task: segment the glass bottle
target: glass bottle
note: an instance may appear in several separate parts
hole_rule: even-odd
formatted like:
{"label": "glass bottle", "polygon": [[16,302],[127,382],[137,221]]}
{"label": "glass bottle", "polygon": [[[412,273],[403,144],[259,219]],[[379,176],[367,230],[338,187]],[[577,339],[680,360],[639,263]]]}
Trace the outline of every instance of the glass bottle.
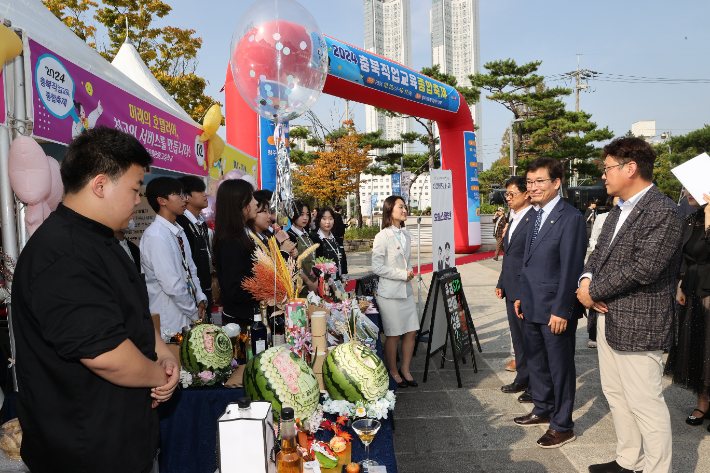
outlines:
{"label": "glass bottle", "polygon": [[262,310],[257,306],[254,312],[254,321],[251,326],[251,344],[252,356],[255,356],[267,349],[267,332],[265,324],[262,321]]}
{"label": "glass bottle", "polygon": [[303,458],[297,447],[297,438],[294,420],[294,409],[289,407],[284,407],[281,412],[281,451],[276,455],[277,473],[303,473]]}
{"label": "glass bottle", "polygon": [[283,314],[278,315],[274,316],[273,342],[274,347],[281,346],[286,344],[285,335],[285,318]]}

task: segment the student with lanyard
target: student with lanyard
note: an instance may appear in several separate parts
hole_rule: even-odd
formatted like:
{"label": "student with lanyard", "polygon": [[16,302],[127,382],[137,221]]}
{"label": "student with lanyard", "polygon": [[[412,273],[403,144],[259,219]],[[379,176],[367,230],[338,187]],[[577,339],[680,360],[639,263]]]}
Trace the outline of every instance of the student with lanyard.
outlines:
{"label": "student with lanyard", "polygon": [[[302,254],[315,244],[308,235],[308,231],[310,224],[310,209],[307,203],[299,200],[294,202],[293,213],[290,217],[291,221],[291,227],[287,232],[292,240],[297,246],[298,254]],[[317,292],[317,282],[315,276],[311,276],[311,271],[315,263],[315,251],[304,259],[302,263],[302,270],[300,274],[304,284],[300,296],[305,297],[311,291]]]}
{"label": "student with lanyard", "polygon": [[274,232],[273,219],[270,208],[269,201],[262,198],[256,197],[257,205],[257,214],[255,218],[248,221],[247,224],[252,233],[250,234],[254,238],[258,238],[264,245],[268,246],[268,238],[275,238],[279,246],[282,255],[285,260],[289,258],[296,258],[298,254],[295,243],[292,242],[288,234],[276,225],[275,235],[271,233]]}
{"label": "student with lanyard", "polygon": [[315,225],[318,230],[310,235],[313,242],[321,245],[316,251],[316,256],[331,259],[337,265],[338,269],[336,277],[347,282],[347,258],[345,254],[343,243],[343,239],[336,236],[332,233],[334,222],[334,211],[329,207],[324,207],[319,210],[315,221]]}
{"label": "student with lanyard", "polygon": [[212,258],[209,237],[209,230],[200,212],[208,206],[205,182],[196,176],[185,176],[178,179],[182,185],[184,193],[187,197],[186,209],[183,215],[178,215],[176,221],[183,229],[191,250],[193,261],[197,269],[197,276],[200,281],[202,291],[207,298],[207,316],[211,316],[212,300]]}
{"label": "student with lanyard", "polygon": [[140,243],[141,263],[148,290],[151,312],[160,314],[161,331],[168,329],[177,334],[186,326],[206,315],[207,298],[202,291],[190,248],[182,228],[175,223],[177,216],[184,214],[186,198],[181,182],[171,177],[159,177],[150,181],[146,187],[146,195],[149,204],[157,214],[155,220],[144,232]]}

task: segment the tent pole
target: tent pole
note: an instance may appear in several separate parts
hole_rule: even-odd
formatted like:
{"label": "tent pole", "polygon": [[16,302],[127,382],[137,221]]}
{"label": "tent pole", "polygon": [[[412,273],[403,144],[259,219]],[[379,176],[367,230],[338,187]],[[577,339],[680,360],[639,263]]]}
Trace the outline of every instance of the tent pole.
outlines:
{"label": "tent pole", "polygon": [[[32,134],[31,133],[26,123],[27,116],[25,99],[24,52],[11,61],[14,69],[14,107],[13,114],[16,121],[16,125],[13,129],[13,140],[19,136]],[[18,254],[22,251],[27,241],[28,236],[25,221],[26,205],[17,199],[16,209],[18,246]]]}

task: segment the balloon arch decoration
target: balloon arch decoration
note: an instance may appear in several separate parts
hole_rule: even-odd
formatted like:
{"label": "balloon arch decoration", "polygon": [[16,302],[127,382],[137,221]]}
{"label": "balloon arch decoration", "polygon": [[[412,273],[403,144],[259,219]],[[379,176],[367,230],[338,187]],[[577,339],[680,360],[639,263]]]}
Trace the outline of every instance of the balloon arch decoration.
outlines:
{"label": "balloon arch decoration", "polygon": [[[452,170],[454,203],[455,253],[474,253],[480,246],[480,200],[474,126],[471,113],[463,98],[455,89],[390,60],[324,35],[309,12],[294,0],[258,0],[244,13],[233,33],[230,61],[225,85],[227,142],[260,160],[260,186],[274,189],[274,204],[280,216],[286,214],[293,199],[287,143],[287,122],[305,113],[323,93],[401,113],[436,121],[440,135],[442,168]],[[267,173],[266,141],[275,146],[276,161]],[[276,177],[267,184],[262,177],[267,174]]]}

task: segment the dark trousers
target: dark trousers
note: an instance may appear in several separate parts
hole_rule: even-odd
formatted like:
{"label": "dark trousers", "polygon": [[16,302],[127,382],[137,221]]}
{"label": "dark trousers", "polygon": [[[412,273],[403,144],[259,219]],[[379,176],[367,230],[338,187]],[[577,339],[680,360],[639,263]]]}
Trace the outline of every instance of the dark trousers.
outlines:
{"label": "dark trousers", "polygon": [[529,385],[529,375],[523,328],[524,324],[524,319],[520,319],[515,313],[514,305],[514,301],[506,298],[506,304],[508,319],[513,346],[515,352],[516,370],[516,374],[515,383],[525,385]]}
{"label": "dark trousers", "polygon": [[575,351],[575,335],[579,319],[568,320],[566,331],[558,335],[553,335],[548,324],[534,323],[524,319],[524,334],[530,385],[534,406],[532,413],[540,417],[550,417],[550,428],[560,432],[565,432],[573,428],[574,424],[572,417],[576,388],[576,375],[574,355]]}

